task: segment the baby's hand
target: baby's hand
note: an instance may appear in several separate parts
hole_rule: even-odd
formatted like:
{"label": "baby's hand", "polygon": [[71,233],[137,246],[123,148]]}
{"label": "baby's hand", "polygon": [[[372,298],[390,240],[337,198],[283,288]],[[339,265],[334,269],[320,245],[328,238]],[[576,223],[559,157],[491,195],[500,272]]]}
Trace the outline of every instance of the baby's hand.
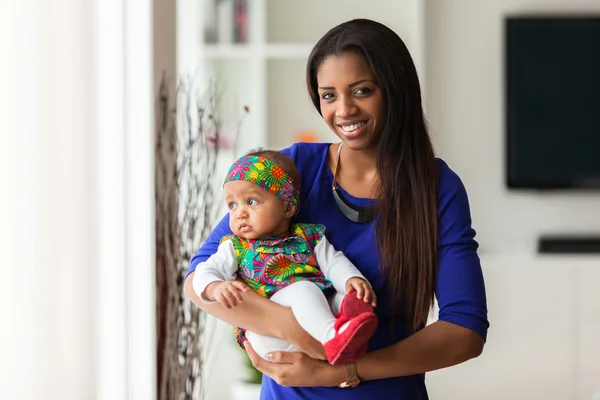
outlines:
{"label": "baby's hand", "polygon": [[233,281],[228,281],[220,282],[214,289],[212,294],[216,301],[217,301],[227,308],[230,309],[239,305],[242,301],[242,293],[248,290],[248,287],[243,283],[234,279]]}
{"label": "baby's hand", "polygon": [[353,291],[357,291],[357,298],[362,299],[366,303],[370,302],[373,307],[377,306],[376,305],[376,296],[370,284],[366,281],[360,278],[350,278],[346,283],[346,289],[347,293],[351,293]]}

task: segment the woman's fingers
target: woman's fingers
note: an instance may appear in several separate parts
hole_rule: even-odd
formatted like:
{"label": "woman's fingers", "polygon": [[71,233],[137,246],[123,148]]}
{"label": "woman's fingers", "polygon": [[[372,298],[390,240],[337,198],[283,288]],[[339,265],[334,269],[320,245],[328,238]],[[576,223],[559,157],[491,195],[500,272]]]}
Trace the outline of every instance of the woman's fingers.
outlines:
{"label": "woman's fingers", "polygon": [[266,362],[258,356],[258,355],[254,350],[248,340],[247,342],[247,339],[244,343],[244,348],[246,351],[254,367],[261,372],[265,374],[269,375],[265,370],[265,366]]}
{"label": "woman's fingers", "polygon": [[265,358],[271,362],[281,364],[291,364],[299,361],[302,356],[302,353],[296,352],[284,352],[279,351],[275,352],[266,353]]}

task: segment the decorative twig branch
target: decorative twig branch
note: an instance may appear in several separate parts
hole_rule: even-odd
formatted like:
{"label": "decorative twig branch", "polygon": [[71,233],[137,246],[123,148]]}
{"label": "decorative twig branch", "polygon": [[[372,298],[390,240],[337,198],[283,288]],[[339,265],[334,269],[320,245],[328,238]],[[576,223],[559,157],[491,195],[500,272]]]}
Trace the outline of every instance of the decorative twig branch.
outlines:
{"label": "decorative twig branch", "polygon": [[202,312],[184,297],[183,284],[190,259],[213,227],[219,201],[215,201],[214,187],[221,127],[217,118],[218,94],[213,84],[203,96],[198,96],[192,81],[180,82],[176,91],[176,104],[171,104],[168,82],[163,74],[156,107],[157,113],[155,145],[156,257],[158,400],[191,400],[202,395],[201,378],[202,357],[200,343],[205,320]]}

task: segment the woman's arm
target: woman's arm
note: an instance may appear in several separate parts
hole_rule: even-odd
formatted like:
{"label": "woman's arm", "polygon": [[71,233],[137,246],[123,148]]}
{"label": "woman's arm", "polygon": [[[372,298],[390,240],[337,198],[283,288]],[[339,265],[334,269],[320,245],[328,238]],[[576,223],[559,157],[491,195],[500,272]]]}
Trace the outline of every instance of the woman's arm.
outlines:
{"label": "woman's arm", "polygon": [[372,352],[357,362],[357,369],[362,380],[370,380],[418,374],[456,365],[480,355],[484,346],[484,340],[480,335],[469,329],[443,321],[437,321],[409,337],[389,347]]}
{"label": "woman's arm", "polygon": [[488,327],[485,287],[480,261],[477,254],[478,245],[474,238],[475,232],[471,226],[471,217],[466,190],[459,177],[444,164],[440,164],[438,263],[438,273],[436,285],[436,296],[439,307],[439,320],[405,339],[384,349],[370,353],[357,366],[363,379],[377,379],[422,373],[458,364],[480,355],[483,350]]}
{"label": "woman's arm", "polygon": [[[479,355],[483,349],[484,339],[472,330],[439,320],[407,338],[388,347],[369,353],[356,363],[359,377],[361,381],[373,380],[418,374],[456,365]],[[288,352],[273,352],[270,356],[270,362],[262,359],[250,348],[248,354],[256,368],[283,386],[336,386],[346,380],[345,366],[333,366],[325,362],[312,359],[304,354]]]}
{"label": "woman's arm", "polygon": [[265,298],[250,290],[242,294],[243,302],[230,310],[218,303],[207,303],[201,300],[192,287],[192,283],[195,272],[191,272],[186,278],[184,285],[184,292],[187,298],[204,311],[230,324],[244,328],[262,335],[281,338],[290,342],[297,348],[314,358],[325,359],[323,346],[303,329],[296,320],[290,308],[282,306]]}
{"label": "woman's arm", "polygon": [[[217,302],[209,303],[202,301],[192,286],[193,278],[196,272],[192,272],[187,277],[184,286],[184,291],[187,297],[197,306],[204,311],[230,324],[244,328],[263,335],[282,338],[286,339],[290,330],[290,325],[297,324],[290,309],[273,302],[250,290],[244,293],[242,303],[237,307],[231,309],[227,309]],[[271,323],[274,321],[281,321],[281,323]]]}

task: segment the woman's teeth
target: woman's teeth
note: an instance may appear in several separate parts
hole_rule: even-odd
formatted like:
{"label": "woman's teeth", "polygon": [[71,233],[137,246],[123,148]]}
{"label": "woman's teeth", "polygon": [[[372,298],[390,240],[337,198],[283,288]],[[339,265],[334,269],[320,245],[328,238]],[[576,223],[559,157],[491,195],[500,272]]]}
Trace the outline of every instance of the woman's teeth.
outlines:
{"label": "woman's teeth", "polygon": [[342,129],[346,132],[350,132],[354,131],[358,129],[366,124],[366,122],[360,122],[350,125],[342,126]]}

